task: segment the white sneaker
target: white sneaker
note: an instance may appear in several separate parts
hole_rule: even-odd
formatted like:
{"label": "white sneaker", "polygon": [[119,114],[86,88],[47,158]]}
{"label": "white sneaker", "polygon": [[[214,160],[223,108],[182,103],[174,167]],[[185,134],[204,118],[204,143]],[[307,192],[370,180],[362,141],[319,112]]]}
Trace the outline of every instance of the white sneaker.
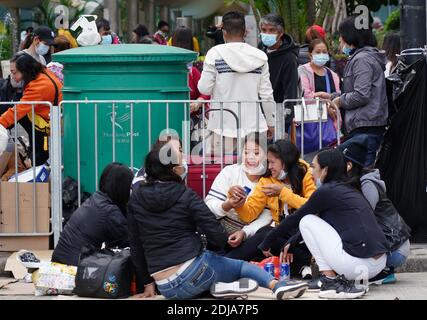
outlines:
{"label": "white sneaker", "polygon": [[258,284],[255,280],[247,278],[242,278],[237,281],[229,283],[221,282],[213,283],[210,289],[211,294],[216,298],[232,299],[244,296],[248,293],[252,292],[258,289]]}
{"label": "white sneaker", "polygon": [[311,267],[309,266],[303,266],[301,269],[300,273],[302,277],[302,279],[307,280],[312,279],[312,274]]}

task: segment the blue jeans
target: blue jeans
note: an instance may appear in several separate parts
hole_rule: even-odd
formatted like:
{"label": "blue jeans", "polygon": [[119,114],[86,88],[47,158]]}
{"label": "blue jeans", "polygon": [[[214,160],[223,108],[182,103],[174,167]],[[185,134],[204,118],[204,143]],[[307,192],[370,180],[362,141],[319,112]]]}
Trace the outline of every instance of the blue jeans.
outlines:
{"label": "blue jeans", "polygon": [[338,148],[342,151],[346,149],[349,145],[355,142],[366,142],[367,144],[368,152],[365,164],[365,167],[372,167],[375,163],[377,152],[383,140],[383,134],[361,133],[353,133],[355,134],[350,134],[349,139],[342,143]]}
{"label": "blue jeans", "polygon": [[403,255],[396,250],[387,255],[387,258],[386,267],[391,267],[396,268],[401,266],[406,262],[407,258],[407,257]]}
{"label": "blue jeans", "polygon": [[218,282],[232,282],[242,278],[249,278],[255,280],[262,287],[268,288],[274,277],[259,267],[244,261],[226,258],[209,251],[203,251],[190,265],[186,270],[175,279],[165,284],[157,286],[161,294],[168,299],[191,299],[200,295],[209,290],[212,284]]}

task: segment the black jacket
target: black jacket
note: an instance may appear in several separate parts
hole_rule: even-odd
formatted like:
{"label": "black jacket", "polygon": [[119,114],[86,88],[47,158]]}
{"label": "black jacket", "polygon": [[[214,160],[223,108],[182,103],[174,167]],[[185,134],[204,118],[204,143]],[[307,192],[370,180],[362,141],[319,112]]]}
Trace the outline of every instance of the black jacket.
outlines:
{"label": "black jacket", "polygon": [[296,212],[285,218],[265,239],[259,247],[262,251],[271,248],[271,243],[289,230],[298,226],[301,219],[308,214],[317,214],[335,229],[342,239],[343,248],[348,254],[358,258],[371,258],[377,255],[391,251],[390,250],[388,243],[382,231],[378,225],[372,209],[367,201],[360,192],[344,183],[332,182],[326,184],[319,188],[303,206]]}
{"label": "black jacket", "polygon": [[298,61],[299,47],[294,42],[292,38],[288,35],[284,35],[282,39],[283,43],[281,47],[275,51],[268,53],[267,47],[260,44],[260,48],[267,54],[269,66],[270,78],[274,93],[274,98],[277,103],[281,103],[287,99],[298,99],[297,93],[298,81]]}
{"label": "black jacket", "polygon": [[105,241],[107,247],[124,247],[128,246],[128,234],[127,221],[125,216],[121,211],[118,206],[114,205],[109,197],[105,194],[101,192],[96,192],[78,209],[74,212],[61,234],[59,241],[53,253],[52,260],[54,262],[77,266],[81,249],[84,245],[89,243],[98,248],[100,248]]}
{"label": "black jacket", "polygon": [[182,263],[199,255],[203,249],[201,236],[195,230],[199,230],[205,234],[208,241],[217,247],[224,248],[228,238],[226,231],[216,219],[214,215],[196,193],[184,185],[174,182],[158,182],[137,185],[132,193],[128,208],[128,216],[129,236],[132,260],[138,275],[145,284],[153,282],[150,275],[157,272]]}

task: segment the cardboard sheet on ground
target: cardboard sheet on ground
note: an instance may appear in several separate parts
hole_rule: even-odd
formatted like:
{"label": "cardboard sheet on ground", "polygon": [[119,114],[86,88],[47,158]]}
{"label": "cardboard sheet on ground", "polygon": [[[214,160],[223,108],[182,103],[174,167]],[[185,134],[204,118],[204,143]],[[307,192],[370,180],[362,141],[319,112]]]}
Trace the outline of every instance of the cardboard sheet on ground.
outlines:
{"label": "cardboard sheet on ground", "polygon": [[0,296],[33,296],[34,294],[34,286],[32,283],[14,282],[17,281],[11,278],[1,278],[0,281]]}
{"label": "cardboard sheet on ground", "polygon": [[[15,252],[8,258],[6,262],[5,271],[11,271],[15,279],[23,279],[28,272],[27,268],[24,267],[21,263],[17,261],[16,256],[16,252]],[[48,250],[44,251],[33,251],[36,255],[41,261],[51,261],[52,253],[53,255],[53,250]]]}

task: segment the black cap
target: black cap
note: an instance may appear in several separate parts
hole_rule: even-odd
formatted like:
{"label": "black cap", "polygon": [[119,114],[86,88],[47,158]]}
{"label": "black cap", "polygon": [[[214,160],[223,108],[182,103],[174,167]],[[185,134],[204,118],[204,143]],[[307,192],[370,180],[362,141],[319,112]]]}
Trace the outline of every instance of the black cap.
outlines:
{"label": "black cap", "polygon": [[54,44],[54,39],[55,35],[53,31],[49,28],[45,26],[41,26],[34,30],[34,35],[37,36],[49,46]]}
{"label": "black cap", "polygon": [[362,167],[362,168],[366,166],[365,165],[368,153],[368,149],[367,144],[368,143],[367,138],[358,139],[353,142],[352,142],[342,151],[345,158],[346,159]]}

